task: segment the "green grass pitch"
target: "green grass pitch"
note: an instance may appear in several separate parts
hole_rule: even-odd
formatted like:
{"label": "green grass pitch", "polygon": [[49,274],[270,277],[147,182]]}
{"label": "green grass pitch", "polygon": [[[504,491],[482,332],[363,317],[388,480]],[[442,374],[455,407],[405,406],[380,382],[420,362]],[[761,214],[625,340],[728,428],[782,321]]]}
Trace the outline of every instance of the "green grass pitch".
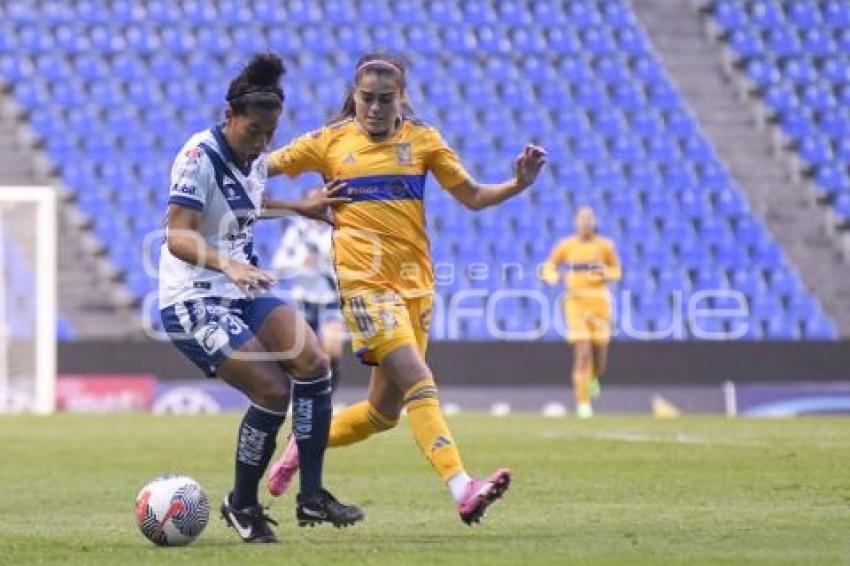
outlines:
{"label": "green grass pitch", "polygon": [[[480,526],[469,528],[460,522],[446,492],[412,442],[406,425],[357,446],[331,450],[326,461],[328,486],[344,498],[364,506],[367,522],[344,531],[331,528],[299,529],[295,524],[292,494],[273,502],[270,514],[281,521],[282,546],[246,546],[217,518],[217,505],[230,483],[237,415],[184,417],[59,415],[51,417],[0,417],[0,563],[5,564],[429,564],[774,564],[850,564],[850,423],[836,419],[761,421],[694,417],[663,421],[644,418],[604,417],[588,422],[527,416],[496,418],[480,415],[455,416],[450,421],[470,471],[482,473],[503,464],[514,468],[515,481],[505,500],[495,505]],[[197,543],[185,548],[156,548],[145,540],[134,525],[134,496],[145,482],[158,474],[180,471],[199,479],[214,505],[210,524]]]}

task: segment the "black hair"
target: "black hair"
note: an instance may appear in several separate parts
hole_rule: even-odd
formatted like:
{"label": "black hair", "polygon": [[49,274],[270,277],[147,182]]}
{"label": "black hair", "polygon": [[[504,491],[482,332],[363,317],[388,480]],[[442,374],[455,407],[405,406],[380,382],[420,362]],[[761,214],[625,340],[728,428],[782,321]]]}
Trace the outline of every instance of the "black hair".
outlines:
{"label": "black hair", "polygon": [[234,79],[230,82],[226,96],[226,100],[234,114],[244,114],[251,107],[255,107],[265,110],[277,110],[282,108],[285,96],[279,81],[285,72],[285,67],[281,58],[273,52],[256,53]]}
{"label": "black hair", "polygon": [[399,87],[402,92],[402,117],[413,117],[415,113],[406,94],[407,73],[409,65],[406,58],[383,51],[373,51],[365,54],[359,58],[355,66],[355,71],[353,83],[347,87],[343,103],[339,113],[329,121],[329,124],[335,124],[355,116],[355,108],[354,93],[356,85],[365,74],[370,73],[397,77],[399,83]]}

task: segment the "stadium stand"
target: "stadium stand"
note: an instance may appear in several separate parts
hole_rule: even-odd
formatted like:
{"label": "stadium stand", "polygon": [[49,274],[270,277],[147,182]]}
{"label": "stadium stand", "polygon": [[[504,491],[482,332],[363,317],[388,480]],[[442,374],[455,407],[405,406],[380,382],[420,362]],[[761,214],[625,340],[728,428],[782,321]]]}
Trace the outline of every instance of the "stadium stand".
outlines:
{"label": "stadium stand", "polygon": [[[707,289],[739,290],[750,299],[750,326],[743,339],[835,339],[836,328],[757,217],[661,67],[626,1],[616,0],[566,1],[564,11],[544,2],[462,2],[407,0],[370,3],[367,11],[356,0],[291,1],[254,0],[113,2],[108,10],[89,0],[0,4],[0,78],[29,112],[29,121],[83,212],[89,215],[113,262],[124,270],[128,286],[140,299],[155,289],[156,281],[140,268],[144,237],[161,227],[171,158],[189,135],[220,118],[226,79],[254,51],[274,48],[288,61],[287,104],[277,143],[322,124],[339,106],[347,79],[343,73],[363,51],[382,46],[405,54],[412,62],[411,98],[420,116],[438,125],[473,173],[486,181],[504,177],[516,152],[527,141],[541,142],[550,151],[550,165],[534,190],[495,209],[472,215],[431,182],[426,197],[435,262],[452,266],[499,261],[519,264],[523,270],[481,281],[467,274],[437,287],[445,304],[463,289],[538,291],[551,300],[558,292],[537,281],[536,268],[559,237],[570,233],[574,206],[593,205],[601,220],[600,230],[614,239],[622,255],[632,326],[647,331],[662,330],[696,292]],[[786,116],[800,136],[801,155],[816,166],[825,191],[835,190],[837,212],[850,196],[846,156],[830,135],[846,132],[846,84],[837,82],[846,63],[845,29],[825,38],[798,13],[766,20],[773,26],[762,35],[750,12],[727,8],[741,2],[719,1],[716,12],[742,53],[782,76],[789,72],[787,59],[793,51],[793,76],[804,83],[798,92],[787,77],[765,91],[776,108],[794,107]],[[543,314],[534,300],[501,300],[495,313],[502,331],[524,333],[540,327]],[[480,320],[462,320],[458,335],[438,330],[435,338],[493,339]],[[258,252],[269,259],[280,236],[278,224],[261,222],[257,234]],[[293,192],[317,185],[316,177],[278,183],[275,190]],[[729,330],[733,319],[716,321],[716,330]],[[558,339],[554,326],[544,338]],[[717,298],[710,306],[724,308]]]}
{"label": "stadium stand", "polygon": [[831,206],[832,222],[839,228],[850,227],[850,91],[850,4],[841,0],[771,1],[714,0],[706,6],[720,35],[734,54],[737,64],[767,107],[770,118],[777,123],[799,159],[798,166],[804,175],[812,180],[811,186],[818,201]]}

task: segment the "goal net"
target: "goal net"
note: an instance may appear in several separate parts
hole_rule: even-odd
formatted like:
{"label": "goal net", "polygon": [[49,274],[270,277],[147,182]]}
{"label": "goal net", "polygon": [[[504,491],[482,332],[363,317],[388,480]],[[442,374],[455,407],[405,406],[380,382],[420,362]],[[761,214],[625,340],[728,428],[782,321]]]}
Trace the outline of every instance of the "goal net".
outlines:
{"label": "goal net", "polygon": [[54,188],[33,186],[19,187],[0,186],[0,413],[34,412],[39,413],[53,412],[55,405],[57,302],[57,198]]}

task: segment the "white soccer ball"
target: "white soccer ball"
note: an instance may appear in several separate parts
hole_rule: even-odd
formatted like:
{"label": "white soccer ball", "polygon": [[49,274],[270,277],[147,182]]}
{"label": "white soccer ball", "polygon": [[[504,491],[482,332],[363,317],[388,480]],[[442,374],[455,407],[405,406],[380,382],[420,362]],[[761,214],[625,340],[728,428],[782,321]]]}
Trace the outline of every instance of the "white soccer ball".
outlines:
{"label": "white soccer ball", "polygon": [[201,534],[209,520],[209,504],[207,496],[198,482],[186,475],[166,475],[154,479],[142,488],[136,499],[136,517],[139,528],[146,538],[159,546],[181,546],[191,543]]}

